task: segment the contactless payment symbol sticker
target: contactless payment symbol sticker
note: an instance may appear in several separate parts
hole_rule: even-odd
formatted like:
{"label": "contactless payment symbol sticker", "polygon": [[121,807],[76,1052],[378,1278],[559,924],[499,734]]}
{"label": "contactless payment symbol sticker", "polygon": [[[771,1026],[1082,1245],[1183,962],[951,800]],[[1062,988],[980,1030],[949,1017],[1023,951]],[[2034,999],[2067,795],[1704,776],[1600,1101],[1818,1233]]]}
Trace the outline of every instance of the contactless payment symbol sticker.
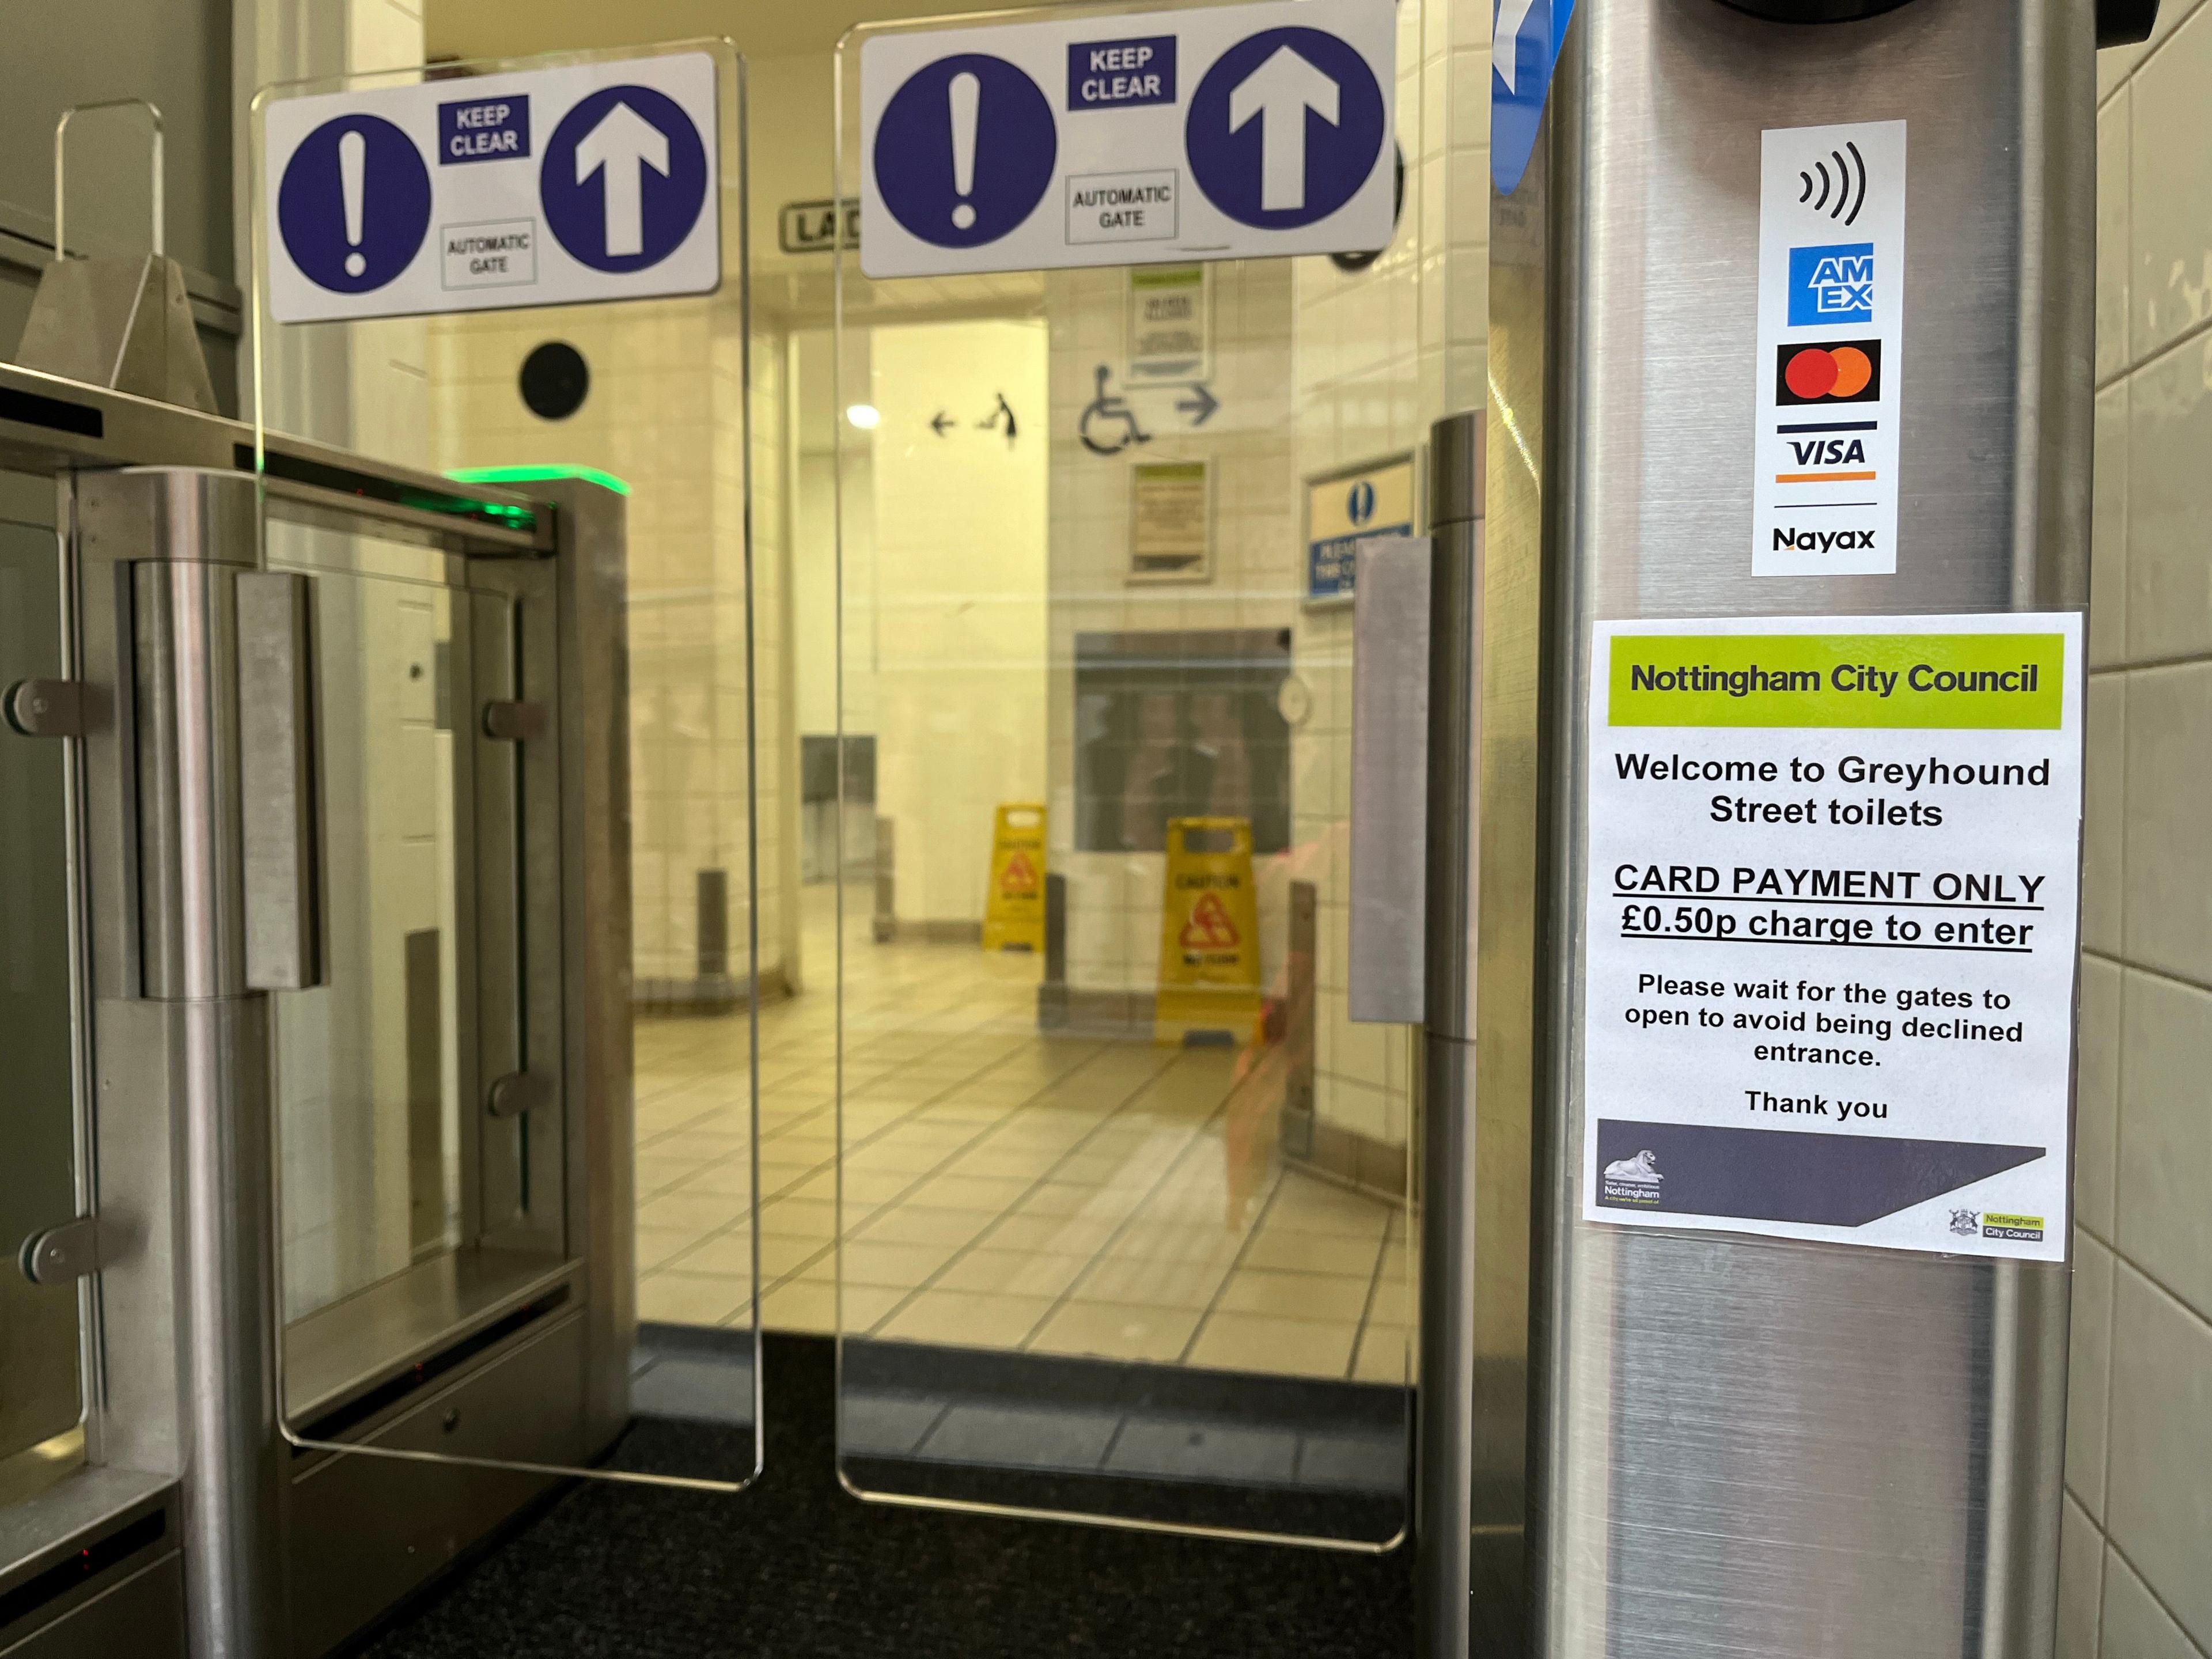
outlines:
{"label": "contactless payment symbol sticker", "polygon": [[542,70],[275,99],[260,110],[269,312],[279,323],[335,320],[712,292],[720,284],[719,150],[721,124],[717,60],[710,52],[691,51]]}
{"label": "contactless payment symbol sticker", "polygon": [[1759,290],[1754,385],[1753,573],[1760,576],[1888,574],[1898,568],[1907,129],[1902,121],[1768,131],[1762,135]]}

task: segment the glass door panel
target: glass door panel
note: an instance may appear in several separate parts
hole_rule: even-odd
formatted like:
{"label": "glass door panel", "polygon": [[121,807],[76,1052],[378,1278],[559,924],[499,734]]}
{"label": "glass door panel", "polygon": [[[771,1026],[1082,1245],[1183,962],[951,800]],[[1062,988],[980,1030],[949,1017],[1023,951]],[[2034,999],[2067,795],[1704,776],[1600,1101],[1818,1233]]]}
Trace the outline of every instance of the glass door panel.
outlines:
{"label": "glass door panel", "polygon": [[[750,479],[751,295],[744,256],[744,64],[719,40],[465,65],[472,91],[538,125],[517,159],[472,157],[471,180],[517,183],[503,257],[535,244],[520,284],[484,286],[483,263],[423,304],[451,312],[280,323],[272,313],[267,216],[256,213],[256,422],[403,470],[410,502],[481,486],[528,495],[557,531],[532,549],[305,515],[272,483],[265,524],[271,564],[312,580],[330,915],[327,984],[277,998],[284,1193],[288,1432],[313,1448],[376,1438],[370,1453],[407,1459],[510,1464],[735,1490],[758,1470],[757,1300],[753,1258],[753,1029],[763,969],[759,845],[774,842],[756,781],[781,779],[781,759],[756,756]],[[559,268],[593,210],[620,210],[621,165],[556,185],[535,173],[567,112],[651,123],[676,108],[659,86],[697,87],[710,62],[720,125],[706,146],[717,185],[684,221],[722,232],[719,289],[617,303],[544,306],[526,285]],[[268,202],[270,125],[328,134],[297,147],[298,189],[337,194],[345,143],[338,107],[287,107],[337,93],[432,148],[451,64],[267,88],[256,101],[254,201]],[[439,1364],[458,1377],[496,1362],[534,1380],[532,1421],[472,1448],[437,1431],[388,1432],[387,1391]],[[452,232],[484,254],[482,224],[434,226],[421,260],[460,272],[468,256],[432,247]],[[649,218],[673,185],[647,167],[640,185]]]}
{"label": "glass door panel", "polygon": [[[1412,1309],[1408,1148],[1418,1142],[1412,1032],[1351,1023],[1346,1003],[1352,539],[1419,531],[1424,407],[1419,195],[1410,181],[1397,240],[1378,258],[1123,267],[874,282],[848,262],[839,319],[839,424],[842,592],[848,615],[841,683],[846,738],[873,744],[873,867],[842,886],[839,1446],[844,1477],[860,1494],[1381,1550],[1407,1529]],[[1398,120],[1407,155],[1419,154],[1422,15],[1403,4]],[[858,194],[859,44],[847,45],[841,179]]]}
{"label": "glass door panel", "polygon": [[[0,1170],[0,1506],[29,1492],[76,1462],[82,1401],[79,1285],[34,1285],[15,1259],[28,1238],[66,1224],[79,1213],[74,1048],[79,1038],[74,1009],[65,744],[0,727],[0,1051],[9,1057],[5,1107],[9,1152]],[[24,680],[64,678],[58,549],[51,526],[0,517],[0,692]],[[21,495],[50,504],[52,486],[0,473],[0,514]]]}

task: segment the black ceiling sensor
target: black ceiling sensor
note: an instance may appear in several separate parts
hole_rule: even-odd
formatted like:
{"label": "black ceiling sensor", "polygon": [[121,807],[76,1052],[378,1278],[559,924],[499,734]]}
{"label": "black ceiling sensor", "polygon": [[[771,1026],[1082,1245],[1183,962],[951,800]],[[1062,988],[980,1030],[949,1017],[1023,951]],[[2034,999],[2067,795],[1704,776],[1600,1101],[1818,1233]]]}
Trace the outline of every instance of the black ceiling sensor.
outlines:
{"label": "black ceiling sensor", "polygon": [[1733,9],[1774,21],[1808,24],[1846,22],[1864,20],[1897,9],[1907,0],[1723,0]]}
{"label": "black ceiling sensor", "polygon": [[519,380],[521,398],[532,412],[546,420],[562,420],[574,414],[588,396],[591,374],[582,355],[568,343],[554,341],[540,344],[531,351],[521,367]]}

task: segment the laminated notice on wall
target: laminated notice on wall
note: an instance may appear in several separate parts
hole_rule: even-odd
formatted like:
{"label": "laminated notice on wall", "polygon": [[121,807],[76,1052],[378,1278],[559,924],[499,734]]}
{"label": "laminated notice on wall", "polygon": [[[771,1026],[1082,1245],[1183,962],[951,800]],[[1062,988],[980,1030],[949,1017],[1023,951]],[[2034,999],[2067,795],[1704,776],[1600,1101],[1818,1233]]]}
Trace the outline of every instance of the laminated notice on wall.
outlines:
{"label": "laminated notice on wall", "polygon": [[1888,1248],[2057,1261],[2066,1256],[2081,789],[2081,629],[2077,614],[1901,618],[1758,618],[1599,623],[1594,635],[1591,693],[1583,1215],[1591,1221],[1731,1231]]}

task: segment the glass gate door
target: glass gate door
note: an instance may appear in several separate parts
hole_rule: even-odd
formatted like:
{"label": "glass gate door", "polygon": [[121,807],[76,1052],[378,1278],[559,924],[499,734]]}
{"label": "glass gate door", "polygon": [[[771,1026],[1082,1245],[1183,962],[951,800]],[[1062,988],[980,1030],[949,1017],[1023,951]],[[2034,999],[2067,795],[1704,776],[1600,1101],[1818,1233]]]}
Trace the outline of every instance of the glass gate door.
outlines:
{"label": "glass gate door", "polygon": [[[79,1283],[35,1283],[23,1267],[30,1242],[80,1214],[76,1047],[82,1036],[76,1019],[65,744],[9,729],[0,731],[0,1050],[9,1057],[5,1110],[9,1153],[0,1164],[0,1248],[10,1259],[0,1267],[0,1507],[29,1495],[82,1458],[82,1368]],[[27,680],[65,680],[58,554],[50,519],[52,493],[48,482],[0,472],[0,692]]]}
{"label": "glass gate door", "polygon": [[[1419,529],[1423,238],[1419,191],[1408,184],[1397,240],[1378,257],[1136,265],[878,282],[845,267],[838,332],[844,733],[873,750],[872,867],[841,888],[840,1452],[844,1479],[862,1495],[1381,1550],[1408,1523],[1409,1157],[1418,1109],[1409,1032],[1350,1022],[1346,993],[1353,539]],[[842,52],[843,187],[860,194],[860,58],[872,40],[943,22],[860,30]],[[1405,153],[1419,155],[1421,12],[1401,4],[1398,112]],[[1096,7],[1102,39],[1145,33],[1124,6]],[[763,1099],[767,1134],[784,1109],[771,1087]]]}
{"label": "glass gate door", "polygon": [[[743,61],[720,40],[396,72],[271,88],[257,101],[257,361],[265,563],[307,596],[325,915],[321,975],[275,997],[285,1320],[284,1431],[302,1451],[738,1489],[759,1469],[757,1312],[752,1244],[753,1023],[762,980],[751,631]],[[393,468],[400,505],[495,496],[451,532],[347,513],[344,484],[285,445],[290,433]],[[665,256],[696,275],[617,302],[575,302]],[[415,191],[418,167],[437,187],[505,194],[512,218],[448,212]],[[424,1412],[420,1390],[491,1365],[480,1404]],[[314,203],[366,201],[344,224]]]}

